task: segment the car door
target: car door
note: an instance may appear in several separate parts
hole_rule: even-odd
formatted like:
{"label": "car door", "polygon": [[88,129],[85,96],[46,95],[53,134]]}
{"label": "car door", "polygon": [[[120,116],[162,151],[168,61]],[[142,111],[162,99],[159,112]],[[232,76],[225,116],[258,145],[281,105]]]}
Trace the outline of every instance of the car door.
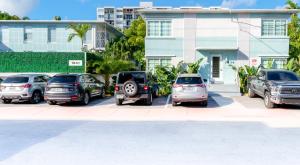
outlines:
{"label": "car door", "polygon": [[93,84],[93,90],[95,95],[100,96],[102,93],[104,89],[104,84],[99,81],[99,80],[94,77],[95,76],[90,75],[91,80],[92,78]]}
{"label": "car door", "polygon": [[33,82],[34,86],[32,90],[38,89],[39,90],[43,93],[41,94],[44,94],[45,86],[45,82],[43,78],[43,76],[35,76]]}

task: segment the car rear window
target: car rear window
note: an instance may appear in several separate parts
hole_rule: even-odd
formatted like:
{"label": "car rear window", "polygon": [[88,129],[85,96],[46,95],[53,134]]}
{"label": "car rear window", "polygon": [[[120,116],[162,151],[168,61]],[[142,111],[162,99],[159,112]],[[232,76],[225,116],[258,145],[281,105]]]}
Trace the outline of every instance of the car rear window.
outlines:
{"label": "car rear window", "polygon": [[127,81],[132,80],[138,83],[145,83],[146,74],[144,73],[120,73],[117,81],[118,84],[122,84],[126,82]]}
{"label": "car rear window", "polygon": [[201,78],[199,77],[179,77],[176,82],[176,84],[201,84],[203,83]]}
{"label": "car rear window", "polygon": [[55,76],[51,79],[50,79],[48,83],[72,83],[76,82],[77,78],[77,76]]}
{"label": "car rear window", "polygon": [[27,83],[29,81],[29,77],[8,77],[2,82],[5,83]]}
{"label": "car rear window", "polygon": [[268,72],[267,74],[267,78],[268,80],[279,81],[299,81],[299,79],[295,74],[288,72]]}

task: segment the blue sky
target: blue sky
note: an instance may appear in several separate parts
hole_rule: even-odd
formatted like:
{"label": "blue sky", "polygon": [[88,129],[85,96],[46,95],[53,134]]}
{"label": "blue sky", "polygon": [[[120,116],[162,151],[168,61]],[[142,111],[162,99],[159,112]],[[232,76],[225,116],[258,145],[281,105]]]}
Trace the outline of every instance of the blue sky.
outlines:
{"label": "blue sky", "polygon": [[[127,6],[138,6],[140,1],[141,0],[0,0],[0,10],[22,16],[26,15],[33,19],[52,19],[54,15],[58,15],[65,19],[76,19],[91,20],[96,19],[96,8],[103,6],[114,6],[118,7]],[[155,6],[171,6],[175,7],[182,6],[201,6],[205,7],[214,6],[221,6],[231,8],[279,8],[284,6],[286,0],[152,0]],[[294,0],[299,2],[300,0]]]}

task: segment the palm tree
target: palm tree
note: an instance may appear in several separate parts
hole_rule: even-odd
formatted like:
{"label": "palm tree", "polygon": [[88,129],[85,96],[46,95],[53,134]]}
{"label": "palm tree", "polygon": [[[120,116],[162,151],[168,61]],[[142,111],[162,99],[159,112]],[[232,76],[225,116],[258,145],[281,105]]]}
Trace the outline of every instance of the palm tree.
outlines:
{"label": "palm tree", "polygon": [[83,48],[84,41],[86,34],[88,31],[89,30],[91,29],[91,25],[89,24],[70,24],[68,27],[68,29],[72,29],[74,32],[70,34],[69,33],[68,42],[71,42],[72,41],[74,37],[76,37],[80,38],[82,47]]}
{"label": "palm tree", "polygon": [[54,16],[53,19],[59,21],[61,20],[61,17],[59,16]]}
{"label": "palm tree", "polygon": [[286,9],[300,9],[300,6],[297,6],[299,5],[292,0],[287,0],[286,4],[286,6],[287,4]]}
{"label": "palm tree", "polygon": [[121,71],[125,71],[134,70],[135,68],[135,66],[133,62],[126,60],[119,59],[114,57],[107,53],[104,53],[102,57],[103,58],[94,62],[93,61],[93,66],[95,69],[97,74],[104,74],[105,86],[107,90],[110,84],[109,80],[111,75],[114,74],[115,74]]}

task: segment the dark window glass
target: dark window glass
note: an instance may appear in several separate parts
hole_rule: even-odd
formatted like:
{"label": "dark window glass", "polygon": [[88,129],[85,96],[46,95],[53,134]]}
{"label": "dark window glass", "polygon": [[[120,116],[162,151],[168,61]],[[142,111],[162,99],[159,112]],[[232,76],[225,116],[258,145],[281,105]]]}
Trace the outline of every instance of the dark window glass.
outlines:
{"label": "dark window glass", "polygon": [[267,74],[267,78],[268,80],[279,81],[299,81],[298,77],[293,73],[287,72],[268,72]]}
{"label": "dark window glass", "polygon": [[77,77],[75,76],[55,76],[51,79],[50,79],[49,83],[72,83],[76,82]]}
{"label": "dark window glass", "polygon": [[29,77],[10,77],[6,78],[3,82],[4,83],[27,83],[29,81]]}
{"label": "dark window glass", "polygon": [[122,84],[126,82],[127,81],[132,80],[138,83],[145,83],[146,74],[144,73],[122,73],[119,75],[118,82],[116,83]]}
{"label": "dark window glass", "polygon": [[200,77],[179,77],[177,80],[176,84],[202,84],[202,81]]}

